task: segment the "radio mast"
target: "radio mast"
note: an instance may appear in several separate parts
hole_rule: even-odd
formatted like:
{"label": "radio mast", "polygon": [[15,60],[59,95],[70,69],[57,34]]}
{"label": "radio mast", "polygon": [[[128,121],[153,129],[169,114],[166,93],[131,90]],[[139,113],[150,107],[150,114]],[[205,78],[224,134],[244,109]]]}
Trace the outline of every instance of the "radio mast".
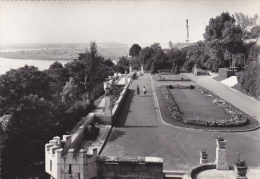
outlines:
{"label": "radio mast", "polygon": [[187,34],[186,43],[190,42],[189,41],[189,30],[188,23],[188,19],[186,20]]}

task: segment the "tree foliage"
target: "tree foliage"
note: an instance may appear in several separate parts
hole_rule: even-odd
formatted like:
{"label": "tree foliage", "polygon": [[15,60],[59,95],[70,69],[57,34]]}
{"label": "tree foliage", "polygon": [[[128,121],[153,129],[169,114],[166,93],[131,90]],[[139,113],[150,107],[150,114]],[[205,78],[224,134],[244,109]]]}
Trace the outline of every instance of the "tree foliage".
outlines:
{"label": "tree foliage", "polygon": [[0,76],[0,114],[1,116],[5,114],[10,114],[16,109],[20,99],[25,96],[30,95],[36,95],[40,98],[49,99],[51,98],[52,89],[50,85],[51,79],[48,75],[44,72],[39,71],[38,68],[31,66],[27,66],[20,68],[17,70],[11,70],[9,71],[5,74]]}
{"label": "tree foliage", "polygon": [[133,44],[130,49],[129,51],[129,55],[133,57],[137,57],[138,56],[140,51],[141,51],[142,48],[137,44]]}
{"label": "tree foliage", "polygon": [[258,14],[255,14],[253,18],[252,16],[251,18],[247,15],[244,14],[240,12],[235,12],[234,15],[235,21],[236,19],[236,24],[238,24],[244,32],[245,31],[249,31],[250,27],[254,26],[255,24],[256,26],[256,22],[258,18]]}
{"label": "tree foliage", "polygon": [[[32,66],[26,66],[15,70],[11,70],[5,74],[0,76],[0,115],[10,115],[11,117],[5,124],[4,136],[7,136],[4,142],[4,148],[2,152],[2,178],[8,178],[23,177],[30,173],[33,169],[34,163],[40,161],[44,161],[44,144],[54,136],[59,136],[63,135],[84,116],[90,111],[91,105],[91,100],[95,99],[104,93],[103,84],[109,74],[110,68],[112,68],[111,60],[106,60],[98,54],[95,42],[92,42],[89,50],[79,55],[78,59],[68,63],[64,66],[58,62],[53,63],[48,70],[40,71],[36,68]],[[69,78],[72,81],[68,82]]]}

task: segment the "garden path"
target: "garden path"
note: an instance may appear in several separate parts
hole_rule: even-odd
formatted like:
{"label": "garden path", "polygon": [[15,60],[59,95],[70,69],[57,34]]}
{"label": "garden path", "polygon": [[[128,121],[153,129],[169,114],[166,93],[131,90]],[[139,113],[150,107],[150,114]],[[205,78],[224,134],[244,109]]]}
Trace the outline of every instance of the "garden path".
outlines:
{"label": "garden path", "polygon": [[[174,126],[166,125],[156,115],[156,109],[153,97],[153,90],[151,85],[150,74],[146,74],[143,76],[138,76],[138,79],[133,81],[129,88],[129,90],[123,105],[118,115],[116,126],[111,135],[101,155],[112,156],[150,156],[164,158],[164,170],[187,170],[194,166],[199,164],[199,150],[206,149],[209,155],[209,161],[214,163],[215,157],[215,149],[216,145],[211,132],[203,132],[191,131],[184,129],[175,128]],[[260,149],[259,129],[255,131],[239,133],[228,133],[214,134],[224,136],[227,138],[227,157],[230,166],[235,161],[238,151],[244,160],[246,160],[249,167],[260,167],[260,156],[257,155]],[[137,84],[140,87],[141,95],[139,96],[135,93]],[[145,86],[148,92],[145,96],[142,94],[142,86]]]}

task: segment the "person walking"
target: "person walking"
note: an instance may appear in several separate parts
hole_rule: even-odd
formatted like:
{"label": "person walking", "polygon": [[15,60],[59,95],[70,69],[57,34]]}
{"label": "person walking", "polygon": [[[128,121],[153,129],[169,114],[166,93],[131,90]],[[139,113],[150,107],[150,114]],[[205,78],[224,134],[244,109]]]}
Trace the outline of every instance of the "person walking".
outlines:
{"label": "person walking", "polygon": [[145,86],[144,85],[143,90],[144,95],[145,95],[147,91],[146,90]]}
{"label": "person walking", "polygon": [[140,94],[139,85],[137,85],[137,95],[139,95]]}

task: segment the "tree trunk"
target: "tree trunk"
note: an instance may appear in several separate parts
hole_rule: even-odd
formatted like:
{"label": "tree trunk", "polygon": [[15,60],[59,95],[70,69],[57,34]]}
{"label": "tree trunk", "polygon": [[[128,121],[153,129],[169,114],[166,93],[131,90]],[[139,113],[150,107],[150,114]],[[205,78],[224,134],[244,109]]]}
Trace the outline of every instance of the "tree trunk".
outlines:
{"label": "tree trunk", "polygon": [[172,74],[174,74],[175,66],[176,68],[176,63],[172,63],[171,75]]}

